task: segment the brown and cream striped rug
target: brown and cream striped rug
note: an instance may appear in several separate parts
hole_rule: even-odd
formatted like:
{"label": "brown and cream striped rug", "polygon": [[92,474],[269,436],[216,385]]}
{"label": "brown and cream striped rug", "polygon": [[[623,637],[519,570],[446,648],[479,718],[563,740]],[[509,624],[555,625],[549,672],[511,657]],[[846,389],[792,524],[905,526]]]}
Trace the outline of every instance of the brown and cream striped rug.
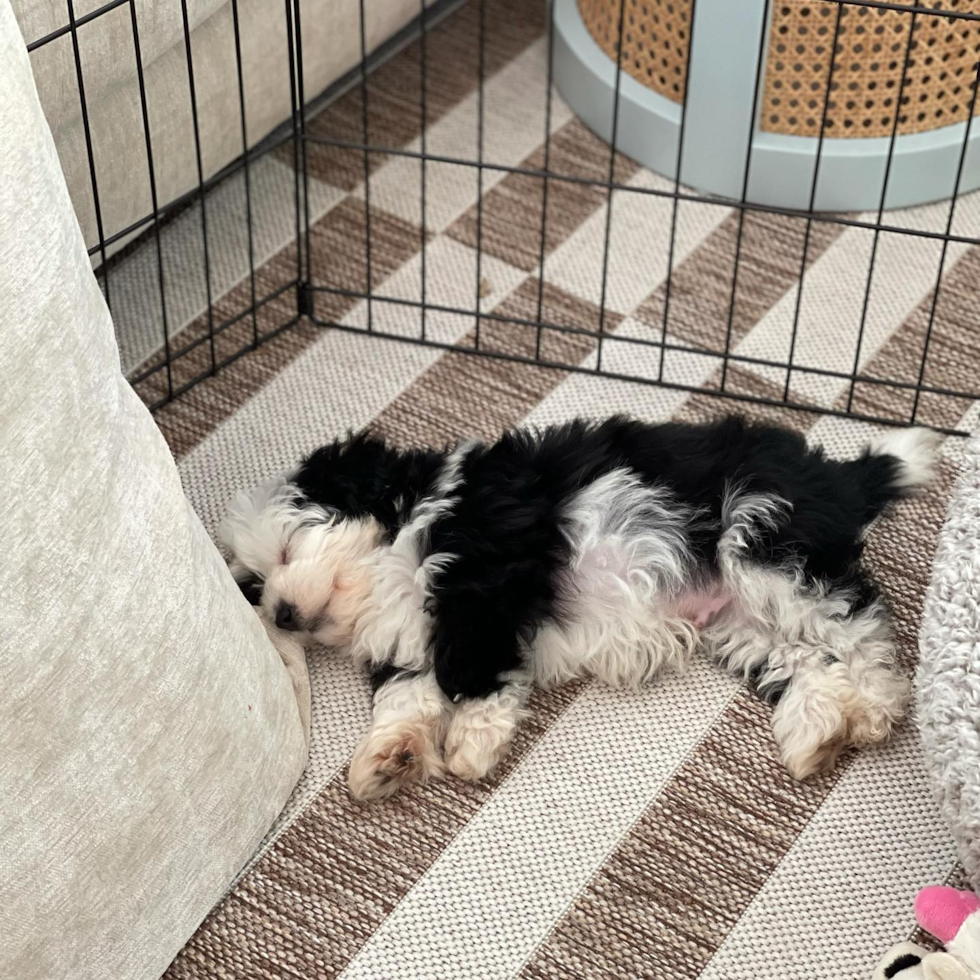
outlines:
{"label": "brown and cream striped rug", "polygon": [[[446,980],[648,978],[671,980],[864,980],[885,948],[912,933],[911,899],[918,888],[956,874],[953,845],[930,798],[911,723],[884,750],[847,757],[835,774],[798,784],[776,762],[767,706],[703,662],[636,695],[586,681],[535,696],[533,717],[500,770],[478,786],[449,780],[414,789],[382,805],[355,806],[346,792],[345,765],[370,716],[367,684],[346,661],[321,650],[312,654],[313,736],[309,768],[263,848],[171,966],[169,978],[348,978],[352,980]],[[400,443],[442,443],[469,434],[491,438],[508,426],[624,411],[649,419],[710,419],[728,406],[708,396],[462,355],[299,325],[237,362],[156,415],[180,463],[187,494],[211,530],[230,496],[348,428],[368,427]],[[590,186],[550,183],[545,265],[539,264],[541,181],[487,170],[482,176],[484,250],[476,282],[477,172],[431,163],[426,218],[427,300],[438,305],[470,307],[531,319],[581,326],[598,324],[606,194]],[[486,157],[510,165],[542,163],[546,48],[543,2],[487,0]],[[621,343],[627,336],[660,336],[671,208],[663,198],[614,197],[603,367],[655,377],[657,354]],[[810,238],[797,357],[808,365],[851,368],[871,241],[868,231],[815,222]],[[939,261],[938,241],[881,236],[861,364],[870,373],[914,381]],[[797,293],[805,225],[799,220],[751,213],[745,221],[732,335],[739,352],[785,358]],[[670,335],[694,348],[720,345],[726,329],[738,215],[725,208],[684,202],[679,208],[670,301]],[[900,644],[910,670],[933,547],[957,466],[958,442],[945,444],[941,483],[927,495],[904,504],[872,531],[868,557],[895,609]],[[315,282],[352,290],[365,286],[363,161],[359,153],[310,146],[311,265]],[[419,164],[413,159],[377,156],[371,162],[372,287],[388,297],[418,298],[420,286]],[[469,156],[475,149],[475,9],[469,5],[429,35],[427,150]],[[927,378],[957,384],[977,375],[980,351],[975,324],[980,251],[952,244],[947,257]],[[412,45],[372,76],[369,102],[372,139],[418,147],[418,49]],[[609,153],[555,96],[550,168],[593,177],[604,177]],[[836,455],[854,453],[871,428],[809,413],[739,405],[748,415],[793,424]],[[319,293],[316,313],[325,318],[408,333],[422,327],[416,310]],[[273,219],[258,235],[260,296],[296,273],[289,222]],[[359,140],[360,96],[353,91],[312,122],[313,130]],[[691,384],[716,384],[717,361],[673,351],[664,364],[665,377]],[[594,364],[598,353],[588,339],[554,332],[543,337],[543,356],[570,364]],[[835,379],[795,376],[793,393],[819,405],[845,406],[848,387]],[[912,407],[906,390],[864,385],[854,393],[858,409],[892,414]],[[475,317],[428,311],[427,335],[452,342],[475,342]],[[732,368],[727,381],[738,391],[778,397],[784,377],[771,369]],[[479,343],[500,351],[533,351],[524,328],[483,319]],[[290,201],[292,153],[264,159],[260,173],[271,200]],[[973,426],[976,406],[926,400],[926,418],[948,425]],[[237,311],[252,287],[230,257],[218,310]],[[896,225],[942,229],[946,204],[889,216]],[[153,357],[151,334],[129,331],[117,312],[129,365]],[[623,158],[616,179],[642,188],[672,185]],[[184,339],[207,332],[194,289],[186,283]],[[268,330],[291,316],[291,296],[263,306],[259,326]],[[138,298],[139,251],[112,273]],[[960,202],[956,230],[977,231],[980,198]],[[233,347],[253,328],[245,320],[217,341]],[[165,232],[179,242],[188,231],[177,220]],[[233,188],[225,194],[233,217],[242,204]]]}

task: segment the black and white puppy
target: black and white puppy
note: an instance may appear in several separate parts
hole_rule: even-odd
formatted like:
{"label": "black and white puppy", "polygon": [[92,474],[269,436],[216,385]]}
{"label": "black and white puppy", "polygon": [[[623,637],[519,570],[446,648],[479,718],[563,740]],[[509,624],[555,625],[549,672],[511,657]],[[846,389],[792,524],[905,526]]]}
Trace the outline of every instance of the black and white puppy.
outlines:
{"label": "black and white puppy", "polygon": [[379,798],[410,782],[449,772],[474,781],[486,775],[506,753],[533,684],[551,685],[589,674],[616,686],[640,686],[701,648],[776,703],[773,727],[785,766],[798,779],[833,765],[843,747],[882,741],[905,710],[910,684],[896,662],[888,612],[860,565],[863,531],[888,505],[931,479],[937,439],[924,430],[895,430],[874,441],[857,460],[833,461],[795,432],[729,417],[708,425],[651,425],[620,417],[601,422],[577,421],[539,431],[513,431],[491,444],[467,442],[448,450],[397,450],[370,436],[354,436],[317,449],[294,472],[235,499],[221,528],[236,578],[281,628],[350,653],[370,670],[374,688],[374,724],[351,761],[349,783],[356,798]]}

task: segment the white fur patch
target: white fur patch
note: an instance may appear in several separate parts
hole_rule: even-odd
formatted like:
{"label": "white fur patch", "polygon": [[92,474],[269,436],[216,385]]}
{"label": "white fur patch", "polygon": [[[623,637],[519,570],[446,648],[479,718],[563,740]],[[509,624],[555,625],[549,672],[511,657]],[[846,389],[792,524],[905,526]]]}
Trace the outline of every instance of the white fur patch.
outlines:
{"label": "white fur patch", "polygon": [[219,538],[233,553],[232,570],[236,577],[243,577],[246,569],[263,579],[262,606],[274,623],[281,602],[294,606],[302,626],[301,633],[330,647],[349,644],[356,623],[363,613],[369,596],[370,569],[383,529],[371,518],[340,521],[326,509],[308,503],[296,486],[278,477],[234,498],[219,529]]}
{"label": "white fur patch", "polygon": [[686,528],[694,514],[678,504],[664,487],[649,487],[627,468],[618,469],[601,477],[570,498],[562,516],[573,556],[563,582],[564,597],[561,624],[548,624],[541,629],[534,643],[533,666],[536,681],[545,685],[559,683],[589,672],[616,686],[636,686],[646,683],[666,664],[681,666],[697,643],[697,630],[691,622],[665,612],[690,576],[694,565],[687,544]]}
{"label": "white fur patch", "polygon": [[524,672],[516,671],[506,677],[504,687],[484,698],[463,701],[456,706],[446,735],[445,760],[448,770],[460,778],[471,781],[480,780],[490,772],[506,754],[518,726],[528,714],[525,707],[531,688],[530,678]]}
{"label": "white fur patch", "polygon": [[299,489],[288,481],[288,477],[282,475],[269,480],[250,490],[241,492],[231,501],[217,531],[218,540],[228,548],[239,564],[264,579],[288,551],[288,544],[293,534],[306,523],[329,522],[329,517],[325,511],[316,507],[303,507],[305,501]]}
{"label": "white fur patch", "polygon": [[916,489],[929,485],[935,479],[935,469],[941,444],[943,440],[940,434],[924,428],[896,428],[887,431],[871,440],[869,448],[874,455],[892,455],[903,462],[903,469],[895,485],[903,489]]}

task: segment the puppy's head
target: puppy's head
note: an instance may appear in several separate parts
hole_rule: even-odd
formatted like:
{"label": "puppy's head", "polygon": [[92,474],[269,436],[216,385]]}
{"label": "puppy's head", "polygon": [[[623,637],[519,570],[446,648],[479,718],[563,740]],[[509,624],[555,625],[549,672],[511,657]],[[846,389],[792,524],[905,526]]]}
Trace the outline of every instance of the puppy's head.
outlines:
{"label": "puppy's head", "polygon": [[384,530],[372,518],[344,519],[338,514],[308,503],[294,485],[278,479],[235,497],[219,529],[219,539],[232,552],[231,571],[254,603],[261,605],[275,625],[330,647],[349,644],[357,622],[370,601],[372,565]]}

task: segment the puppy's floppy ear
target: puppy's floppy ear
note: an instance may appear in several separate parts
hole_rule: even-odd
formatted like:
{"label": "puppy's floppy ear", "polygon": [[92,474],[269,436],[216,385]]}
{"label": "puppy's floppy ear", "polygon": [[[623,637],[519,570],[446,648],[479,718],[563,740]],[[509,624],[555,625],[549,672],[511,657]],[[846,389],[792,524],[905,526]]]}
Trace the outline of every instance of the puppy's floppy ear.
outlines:
{"label": "puppy's floppy ear", "polygon": [[266,577],[274,566],[281,563],[283,546],[304,516],[317,517],[320,509],[303,508],[304,501],[297,488],[281,476],[248,490],[241,492],[228,504],[225,515],[217,530],[217,538],[229,550],[240,566],[262,577]]}
{"label": "puppy's floppy ear", "polygon": [[963,963],[947,952],[936,952],[927,955],[922,962],[924,980],[972,980],[971,975]]}

